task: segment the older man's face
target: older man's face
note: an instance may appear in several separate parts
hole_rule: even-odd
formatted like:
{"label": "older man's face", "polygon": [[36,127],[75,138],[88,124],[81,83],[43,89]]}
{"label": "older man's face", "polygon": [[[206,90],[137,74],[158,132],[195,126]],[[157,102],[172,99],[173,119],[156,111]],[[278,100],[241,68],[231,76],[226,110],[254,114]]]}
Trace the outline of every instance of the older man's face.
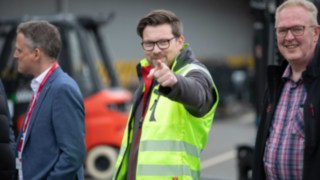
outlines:
{"label": "older man's face", "polygon": [[318,38],[319,33],[315,24],[312,24],[311,18],[311,14],[305,9],[301,7],[297,6],[290,6],[284,8],[278,15],[276,18],[276,22],[277,42],[279,50],[284,57],[290,64],[295,65],[299,65],[306,66],[310,61],[312,59]]}

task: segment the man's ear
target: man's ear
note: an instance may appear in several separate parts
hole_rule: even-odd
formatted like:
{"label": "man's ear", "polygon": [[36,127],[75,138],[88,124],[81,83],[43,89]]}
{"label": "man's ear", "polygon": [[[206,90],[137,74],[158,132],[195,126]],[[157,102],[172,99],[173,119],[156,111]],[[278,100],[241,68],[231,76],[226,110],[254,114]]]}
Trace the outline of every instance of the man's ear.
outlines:
{"label": "man's ear", "polygon": [[40,58],[41,60],[42,52],[39,48],[35,48],[34,51],[34,58],[38,61]]}
{"label": "man's ear", "polygon": [[179,44],[183,45],[184,43],[184,36],[182,34],[178,39]]}
{"label": "man's ear", "polygon": [[320,26],[319,25],[315,27],[314,32],[315,34],[314,38],[314,42],[318,42],[319,37],[320,33]]}

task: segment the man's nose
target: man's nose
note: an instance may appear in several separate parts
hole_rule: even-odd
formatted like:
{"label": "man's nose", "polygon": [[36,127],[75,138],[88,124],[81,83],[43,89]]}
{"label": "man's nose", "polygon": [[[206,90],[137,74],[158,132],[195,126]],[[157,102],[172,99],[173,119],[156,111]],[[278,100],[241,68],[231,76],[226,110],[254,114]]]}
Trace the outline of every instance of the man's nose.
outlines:
{"label": "man's nose", "polygon": [[295,37],[291,31],[292,30],[288,30],[286,36],[285,34],[285,39],[294,39]]}
{"label": "man's nose", "polygon": [[14,51],[13,57],[16,59],[18,58],[17,51]]}
{"label": "man's nose", "polygon": [[154,46],[153,52],[156,53],[161,52],[162,51],[158,46],[156,43]]}

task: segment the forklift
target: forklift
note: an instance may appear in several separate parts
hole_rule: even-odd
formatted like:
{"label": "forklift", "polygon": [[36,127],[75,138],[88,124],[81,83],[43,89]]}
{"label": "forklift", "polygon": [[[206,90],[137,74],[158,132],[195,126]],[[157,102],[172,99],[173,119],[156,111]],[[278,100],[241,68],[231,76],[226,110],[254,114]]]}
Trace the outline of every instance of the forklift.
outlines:
{"label": "forklift", "polygon": [[98,16],[90,15],[74,15],[65,13],[43,16],[24,16],[20,18],[10,19],[0,19],[0,76],[3,82],[8,97],[8,101],[16,135],[19,131],[22,125],[32,94],[30,84],[32,77],[24,76],[17,71],[17,62],[14,58],[16,30],[19,23],[31,20],[46,20],[56,26],[59,30],[61,35],[62,47],[61,53],[58,61],[61,68],[75,80],[79,86],[84,97],[86,134],[85,139],[87,154],[84,164],[87,177],[95,179],[111,179],[121,144],[122,138],[126,124],[132,97],[132,93],[128,90],[120,87],[118,78],[109,55],[105,40],[106,36],[103,30],[114,17],[113,13]]}

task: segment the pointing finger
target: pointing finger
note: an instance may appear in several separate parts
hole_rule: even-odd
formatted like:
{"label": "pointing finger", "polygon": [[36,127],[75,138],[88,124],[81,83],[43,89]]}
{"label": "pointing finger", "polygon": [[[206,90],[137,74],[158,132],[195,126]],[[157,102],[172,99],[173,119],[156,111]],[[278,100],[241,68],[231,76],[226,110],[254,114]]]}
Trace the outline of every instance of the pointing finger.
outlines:
{"label": "pointing finger", "polygon": [[152,68],[147,76],[147,78],[151,79],[154,78],[155,69],[153,68]]}
{"label": "pointing finger", "polygon": [[162,63],[163,64],[160,60],[157,60],[155,64],[155,68],[158,69],[162,69],[162,65],[163,67]]}

